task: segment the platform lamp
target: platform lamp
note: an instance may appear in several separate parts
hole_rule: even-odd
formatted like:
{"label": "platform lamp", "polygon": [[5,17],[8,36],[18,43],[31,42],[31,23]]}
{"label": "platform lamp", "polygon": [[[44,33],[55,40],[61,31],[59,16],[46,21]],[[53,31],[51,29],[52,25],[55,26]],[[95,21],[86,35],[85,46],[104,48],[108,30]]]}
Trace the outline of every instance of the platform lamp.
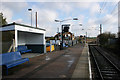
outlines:
{"label": "platform lamp", "polygon": [[[72,34],[72,46],[73,46],[73,34]],[[82,23],[79,23],[79,26],[82,26]],[[77,44],[77,38],[76,38],[76,44]],[[72,25],[72,26],[74,26]],[[76,34],[78,34],[76,33]],[[76,19],[77,20],[77,19]],[[76,35],[77,36],[77,35]]]}
{"label": "platform lamp", "polygon": [[32,9],[31,8],[27,10],[31,12],[31,28],[32,26]]}

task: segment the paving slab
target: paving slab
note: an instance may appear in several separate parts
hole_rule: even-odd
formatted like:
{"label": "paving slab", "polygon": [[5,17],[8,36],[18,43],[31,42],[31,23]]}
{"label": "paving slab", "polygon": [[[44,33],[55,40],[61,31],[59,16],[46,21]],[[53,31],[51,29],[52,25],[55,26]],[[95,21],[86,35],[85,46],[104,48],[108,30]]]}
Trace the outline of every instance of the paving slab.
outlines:
{"label": "paving slab", "polygon": [[32,58],[38,56],[43,55],[45,54],[37,53],[24,53],[23,55],[22,53],[22,58]]}
{"label": "paving slab", "polygon": [[88,45],[86,44],[79,59],[79,60],[75,69],[72,76],[73,79],[76,78],[82,79],[89,80],[89,67],[88,54]]}
{"label": "paving slab", "polygon": [[[22,78],[29,79],[27,78],[32,79],[36,78],[38,79],[45,78],[49,79],[48,78],[76,78],[72,75],[76,75],[74,74],[77,73],[81,75],[78,76],[82,76],[79,78],[87,78],[83,76],[87,76],[89,75],[88,72],[88,67],[87,62],[88,64],[86,57],[87,59],[86,48],[85,46],[84,48],[84,44],[78,44],[76,45],[75,45],[64,50],[56,51],[34,57],[30,58],[30,64],[28,64],[26,63],[15,67],[9,70],[9,75],[3,75],[3,79],[10,78],[20,78],[20,79]],[[80,69],[75,66],[81,66]],[[80,73],[80,70],[82,72]],[[82,74],[82,73],[86,73],[84,74]]]}

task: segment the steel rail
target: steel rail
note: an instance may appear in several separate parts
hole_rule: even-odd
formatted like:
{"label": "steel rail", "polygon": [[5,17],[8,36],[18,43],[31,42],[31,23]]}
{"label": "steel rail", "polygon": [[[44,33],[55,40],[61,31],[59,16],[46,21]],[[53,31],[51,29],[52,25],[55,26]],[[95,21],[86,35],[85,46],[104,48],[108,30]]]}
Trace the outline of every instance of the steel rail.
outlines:
{"label": "steel rail", "polygon": [[100,50],[97,50],[99,49],[95,47],[95,48],[106,60],[115,67],[115,68],[120,74],[120,69],[108,58],[103,54],[102,55],[102,51],[104,54],[105,52],[101,50],[101,53]]}
{"label": "steel rail", "polygon": [[[93,55],[93,59],[97,67],[99,75],[101,79],[101,80],[105,80],[104,79],[102,75],[101,71],[98,65],[97,61],[93,52],[90,46],[92,57]],[[92,48],[93,48],[93,47],[92,46]]]}

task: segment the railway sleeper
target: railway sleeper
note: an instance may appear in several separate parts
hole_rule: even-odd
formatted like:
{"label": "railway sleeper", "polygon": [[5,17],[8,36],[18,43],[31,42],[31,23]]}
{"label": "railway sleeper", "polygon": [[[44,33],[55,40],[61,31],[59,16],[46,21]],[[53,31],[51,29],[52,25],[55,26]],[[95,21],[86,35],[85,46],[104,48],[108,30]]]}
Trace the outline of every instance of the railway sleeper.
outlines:
{"label": "railway sleeper", "polygon": [[114,74],[118,72],[115,71],[111,71],[113,72],[109,71],[102,71],[100,72],[105,73]]}

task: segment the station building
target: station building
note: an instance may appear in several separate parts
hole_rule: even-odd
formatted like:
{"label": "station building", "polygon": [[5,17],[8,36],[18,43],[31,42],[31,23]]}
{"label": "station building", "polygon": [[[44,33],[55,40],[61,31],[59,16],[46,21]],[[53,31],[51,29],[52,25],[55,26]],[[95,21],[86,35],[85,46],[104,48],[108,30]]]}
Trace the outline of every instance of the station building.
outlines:
{"label": "station building", "polygon": [[8,52],[11,46],[12,45],[16,46],[15,47],[16,52],[17,51],[17,47],[20,46],[27,46],[27,48],[32,50],[32,53],[46,53],[46,47],[45,34],[46,30],[45,29],[37,28],[26,25],[13,22],[13,23],[5,25],[4,24],[1,28],[0,26],[0,31],[2,31],[2,44],[1,42],[2,46],[2,53],[4,53]]}

